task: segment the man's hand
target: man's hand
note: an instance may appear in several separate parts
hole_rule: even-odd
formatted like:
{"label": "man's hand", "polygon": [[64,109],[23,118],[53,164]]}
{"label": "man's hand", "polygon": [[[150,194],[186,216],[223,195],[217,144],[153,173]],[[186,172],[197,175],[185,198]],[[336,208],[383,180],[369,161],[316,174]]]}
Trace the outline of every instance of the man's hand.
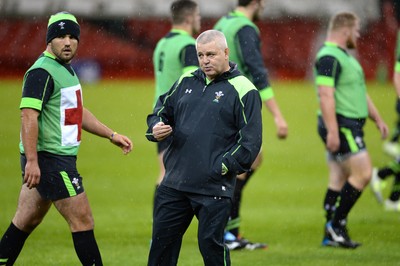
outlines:
{"label": "man's hand", "polygon": [[29,189],[31,189],[35,187],[39,184],[41,174],[39,166],[37,162],[38,161],[27,161],[27,162],[25,166],[24,181]]}
{"label": "man's hand", "polygon": [[385,122],[382,120],[378,120],[377,122],[376,120],[376,125],[379,130],[381,134],[381,138],[384,139],[386,139],[388,137],[389,133],[389,129]]}
{"label": "man's hand", "polygon": [[328,131],[326,143],[326,147],[328,151],[333,153],[334,152],[338,151],[340,146],[340,141],[339,134],[337,133],[329,133]]}
{"label": "man's hand", "polygon": [[158,122],[154,127],[153,126],[152,133],[154,137],[157,141],[160,141],[164,139],[169,136],[172,132],[172,128],[170,125],[166,125],[162,122]]}
{"label": "man's hand", "polygon": [[277,135],[278,139],[286,139],[286,138],[288,134],[288,126],[286,122],[283,117],[279,117],[274,119],[277,129]]}
{"label": "man's hand", "polygon": [[125,155],[132,151],[133,146],[132,141],[127,137],[123,135],[116,133],[115,133],[111,139],[110,141],[114,144],[120,147]]}

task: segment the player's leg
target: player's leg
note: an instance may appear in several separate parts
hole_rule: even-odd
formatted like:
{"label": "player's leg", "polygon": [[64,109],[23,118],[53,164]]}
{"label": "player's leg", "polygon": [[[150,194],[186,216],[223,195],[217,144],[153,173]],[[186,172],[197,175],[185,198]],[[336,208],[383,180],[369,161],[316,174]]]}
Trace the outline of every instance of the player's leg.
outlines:
{"label": "player's leg", "polygon": [[397,157],[396,160],[392,161],[387,165],[383,167],[378,169],[376,168],[373,169],[370,187],[376,198],[379,203],[383,203],[383,197],[382,192],[386,186],[387,184],[386,180],[388,176],[400,174],[400,157]]}
{"label": "player's leg", "polygon": [[161,184],[157,190],[154,203],[153,219],[152,238],[148,261],[148,266],[165,265],[176,265],[177,263],[181,247],[183,236],[190,224],[194,215],[194,213],[190,202],[183,192],[164,186]]}
{"label": "player's leg", "polygon": [[328,160],[329,176],[329,181],[327,191],[324,200],[324,204],[325,214],[327,222],[331,220],[335,211],[336,207],[337,200],[340,194],[340,192],[347,179],[347,174],[344,172],[339,163],[333,160]]}
{"label": "player's leg", "polygon": [[[172,141],[172,137],[168,137],[168,138],[160,142],[157,142],[157,155],[159,167],[159,175],[156,182],[154,197],[155,197],[158,186],[160,185],[165,175],[165,168],[163,160],[165,152],[168,147],[171,143]],[[153,197],[153,201],[154,203],[154,199]]]}
{"label": "player's leg", "polygon": [[263,243],[253,243],[245,239],[241,238],[240,233],[240,222],[241,224],[240,212],[243,189],[259,166],[261,165],[262,159],[262,155],[261,150],[253,163],[251,167],[251,171],[242,174],[237,176],[230,215],[230,217],[226,227],[225,240],[230,250],[235,250],[244,248],[249,247],[249,249],[261,248],[265,248],[268,246]]}
{"label": "player's leg", "polygon": [[399,137],[400,139],[400,100],[398,99],[397,98],[396,105],[397,119],[396,126],[392,135],[388,141],[384,142],[384,143],[383,147],[385,152],[389,155],[394,157],[398,157],[400,154]]}
{"label": "player's leg", "polygon": [[54,205],[67,222],[71,231],[76,252],[80,260],[83,265],[102,265],[102,261],[100,253],[94,234],[94,221],[92,213],[86,193],[84,192],[74,196],[54,201]]}
{"label": "player's leg", "polygon": [[41,222],[49,209],[51,205],[51,201],[42,199],[36,188],[30,189],[24,184],[21,188],[16,212],[12,222],[4,234],[0,242],[0,265],[13,265],[19,254],[28,236]]}
{"label": "player's leg", "polygon": [[397,118],[396,127],[393,134],[390,139],[391,142],[398,142],[400,137],[400,99],[397,98],[396,101],[396,108]]}
{"label": "player's leg", "polygon": [[[328,160],[329,178],[328,187],[324,198],[323,205],[325,211],[326,223],[327,223],[331,220],[336,209],[337,201],[341,190],[347,179],[347,173],[345,173],[338,162],[333,159],[334,158],[329,157]],[[322,242],[322,246],[338,246],[338,244],[332,240],[330,236],[325,232]]]}
{"label": "player's leg", "polygon": [[394,180],[389,198],[385,201],[385,209],[391,211],[400,211],[400,173],[397,173]]}
{"label": "player's leg", "polygon": [[163,151],[158,154],[159,170],[159,175],[158,177],[156,186],[158,187],[158,186],[161,182],[162,181],[165,174],[165,167],[163,161],[163,159],[165,151]]}
{"label": "player's leg", "polygon": [[367,151],[364,150],[351,156],[343,162],[341,164],[344,170],[349,172],[349,178],[341,190],[339,203],[331,222],[327,228],[335,240],[342,246],[348,248],[357,248],[360,244],[352,241],[348,235],[347,228],[347,217],[359,198],[363,190],[368,184],[371,178],[372,170],[371,160]]}
{"label": "player's leg", "polygon": [[203,259],[205,265],[225,265],[229,266],[231,264],[230,260],[229,249],[224,244],[224,229],[228,219],[231,207],[231,199],[224,197],[217,197],[200,195],[191,196],[191,201],[199,222],[198,227],[198,243]]}

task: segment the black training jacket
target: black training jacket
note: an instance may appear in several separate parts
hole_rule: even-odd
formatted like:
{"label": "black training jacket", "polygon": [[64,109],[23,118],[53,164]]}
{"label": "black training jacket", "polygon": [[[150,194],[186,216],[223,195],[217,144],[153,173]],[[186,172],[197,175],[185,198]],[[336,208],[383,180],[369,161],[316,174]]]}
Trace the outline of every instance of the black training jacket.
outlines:
{"label": "black training jacket", "polygon": [[[164,161],[166,172],[162,184],[181,191],[216,196],[232,197],[236,180],[235,176],[248,170],[259,152],[262,142],[261,98],[258,91],[253,84],[236,69],[236,65],[231,64],[231,68],[208,84],[205,75],[200,68],[193,72],[182,75],[179,79],[166,94],[160,96],[152,114],[147,117],[148,128],[146,136],[150,141],[156,141],[152,134],[152,129],[155,124],[161,121],[173,127],[172,142],[165,152]],[[228,168],[228,172],[222,175],[222,163]]]}

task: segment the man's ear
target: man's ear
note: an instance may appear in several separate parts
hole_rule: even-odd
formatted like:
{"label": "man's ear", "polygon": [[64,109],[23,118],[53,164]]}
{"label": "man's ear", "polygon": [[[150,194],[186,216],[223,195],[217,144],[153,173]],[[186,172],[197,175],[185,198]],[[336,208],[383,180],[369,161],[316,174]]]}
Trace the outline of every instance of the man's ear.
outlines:
{"label": "man's ear", "polygon": [[230,48],[225,48],[224,52],[226,57],[229,57],[230,50],[228,49]]}

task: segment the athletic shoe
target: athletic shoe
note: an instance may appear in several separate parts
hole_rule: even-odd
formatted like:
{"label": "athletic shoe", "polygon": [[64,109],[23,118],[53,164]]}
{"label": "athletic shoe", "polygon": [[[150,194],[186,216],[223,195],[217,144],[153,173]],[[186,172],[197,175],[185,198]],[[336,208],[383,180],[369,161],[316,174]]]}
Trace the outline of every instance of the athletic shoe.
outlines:
{"label": "athletic shoe", "polygon": [[228,248],[230,250],[237,250],[244,249],[249,242],[246,239],[236,238],[233,240],[225,240],[225,244]]}
{"label": "athletic shoe", "polygon": [[249,250],[260,249],[265,249],[267,248],[267,244],[263,243],[253,243],[246,239],[241,237],[237,237],[228,231],[229,232],[225,232],[224,239],[226,246],[231,250],[236,250],[245,249]]}
{"label": "athletic shoe", "polygon": [[371,181],[370,184],[371,189],[375,196],[378,202],[378,203],[382,204],[383,202],[383,198],[382,191],[386,185],[386,182],[380,178],[379,178],[378,174],[378,170],[377,168],[373,168]]}
{"label": "athletic shoe", "polygon": [[388,141],[383,143],[383,149],[386,153],[394,158],[397,158],[400,154],[400,148],[399,144],[395,142]]}
{"label": "athletic shoe", "polygon": [[268,247],[269,246],[265,243],[251,242],[246,239],[241,238],[241,240],[243,240],[247,242],[246,247],[245,245],[245,249],[249,250],[262,249],[267,249]]}
{"label": "athletic shoe", "polygon": [[332,239],[325,231],[324,237],[322,241],[321,245],[325,247],[339,247],[339,243],[336,242],[332,240]]}
{"label": "athletic shoe", "polygon": [[328,222],[326,225],[326,232],[329,237],[341,247],[345,248],[354,249],[361,245],[361,243],[355,242],[351,240],[347,232],[347,229],[345,225],[337,227],[332,226],[332,222]]}
{"label": "athletic shoe", "polygon": [[394,201],[393,201],[389,199],[388,199],[384,202],[384,206],[385,210],[390,211],[400,211],[400,200]]}

